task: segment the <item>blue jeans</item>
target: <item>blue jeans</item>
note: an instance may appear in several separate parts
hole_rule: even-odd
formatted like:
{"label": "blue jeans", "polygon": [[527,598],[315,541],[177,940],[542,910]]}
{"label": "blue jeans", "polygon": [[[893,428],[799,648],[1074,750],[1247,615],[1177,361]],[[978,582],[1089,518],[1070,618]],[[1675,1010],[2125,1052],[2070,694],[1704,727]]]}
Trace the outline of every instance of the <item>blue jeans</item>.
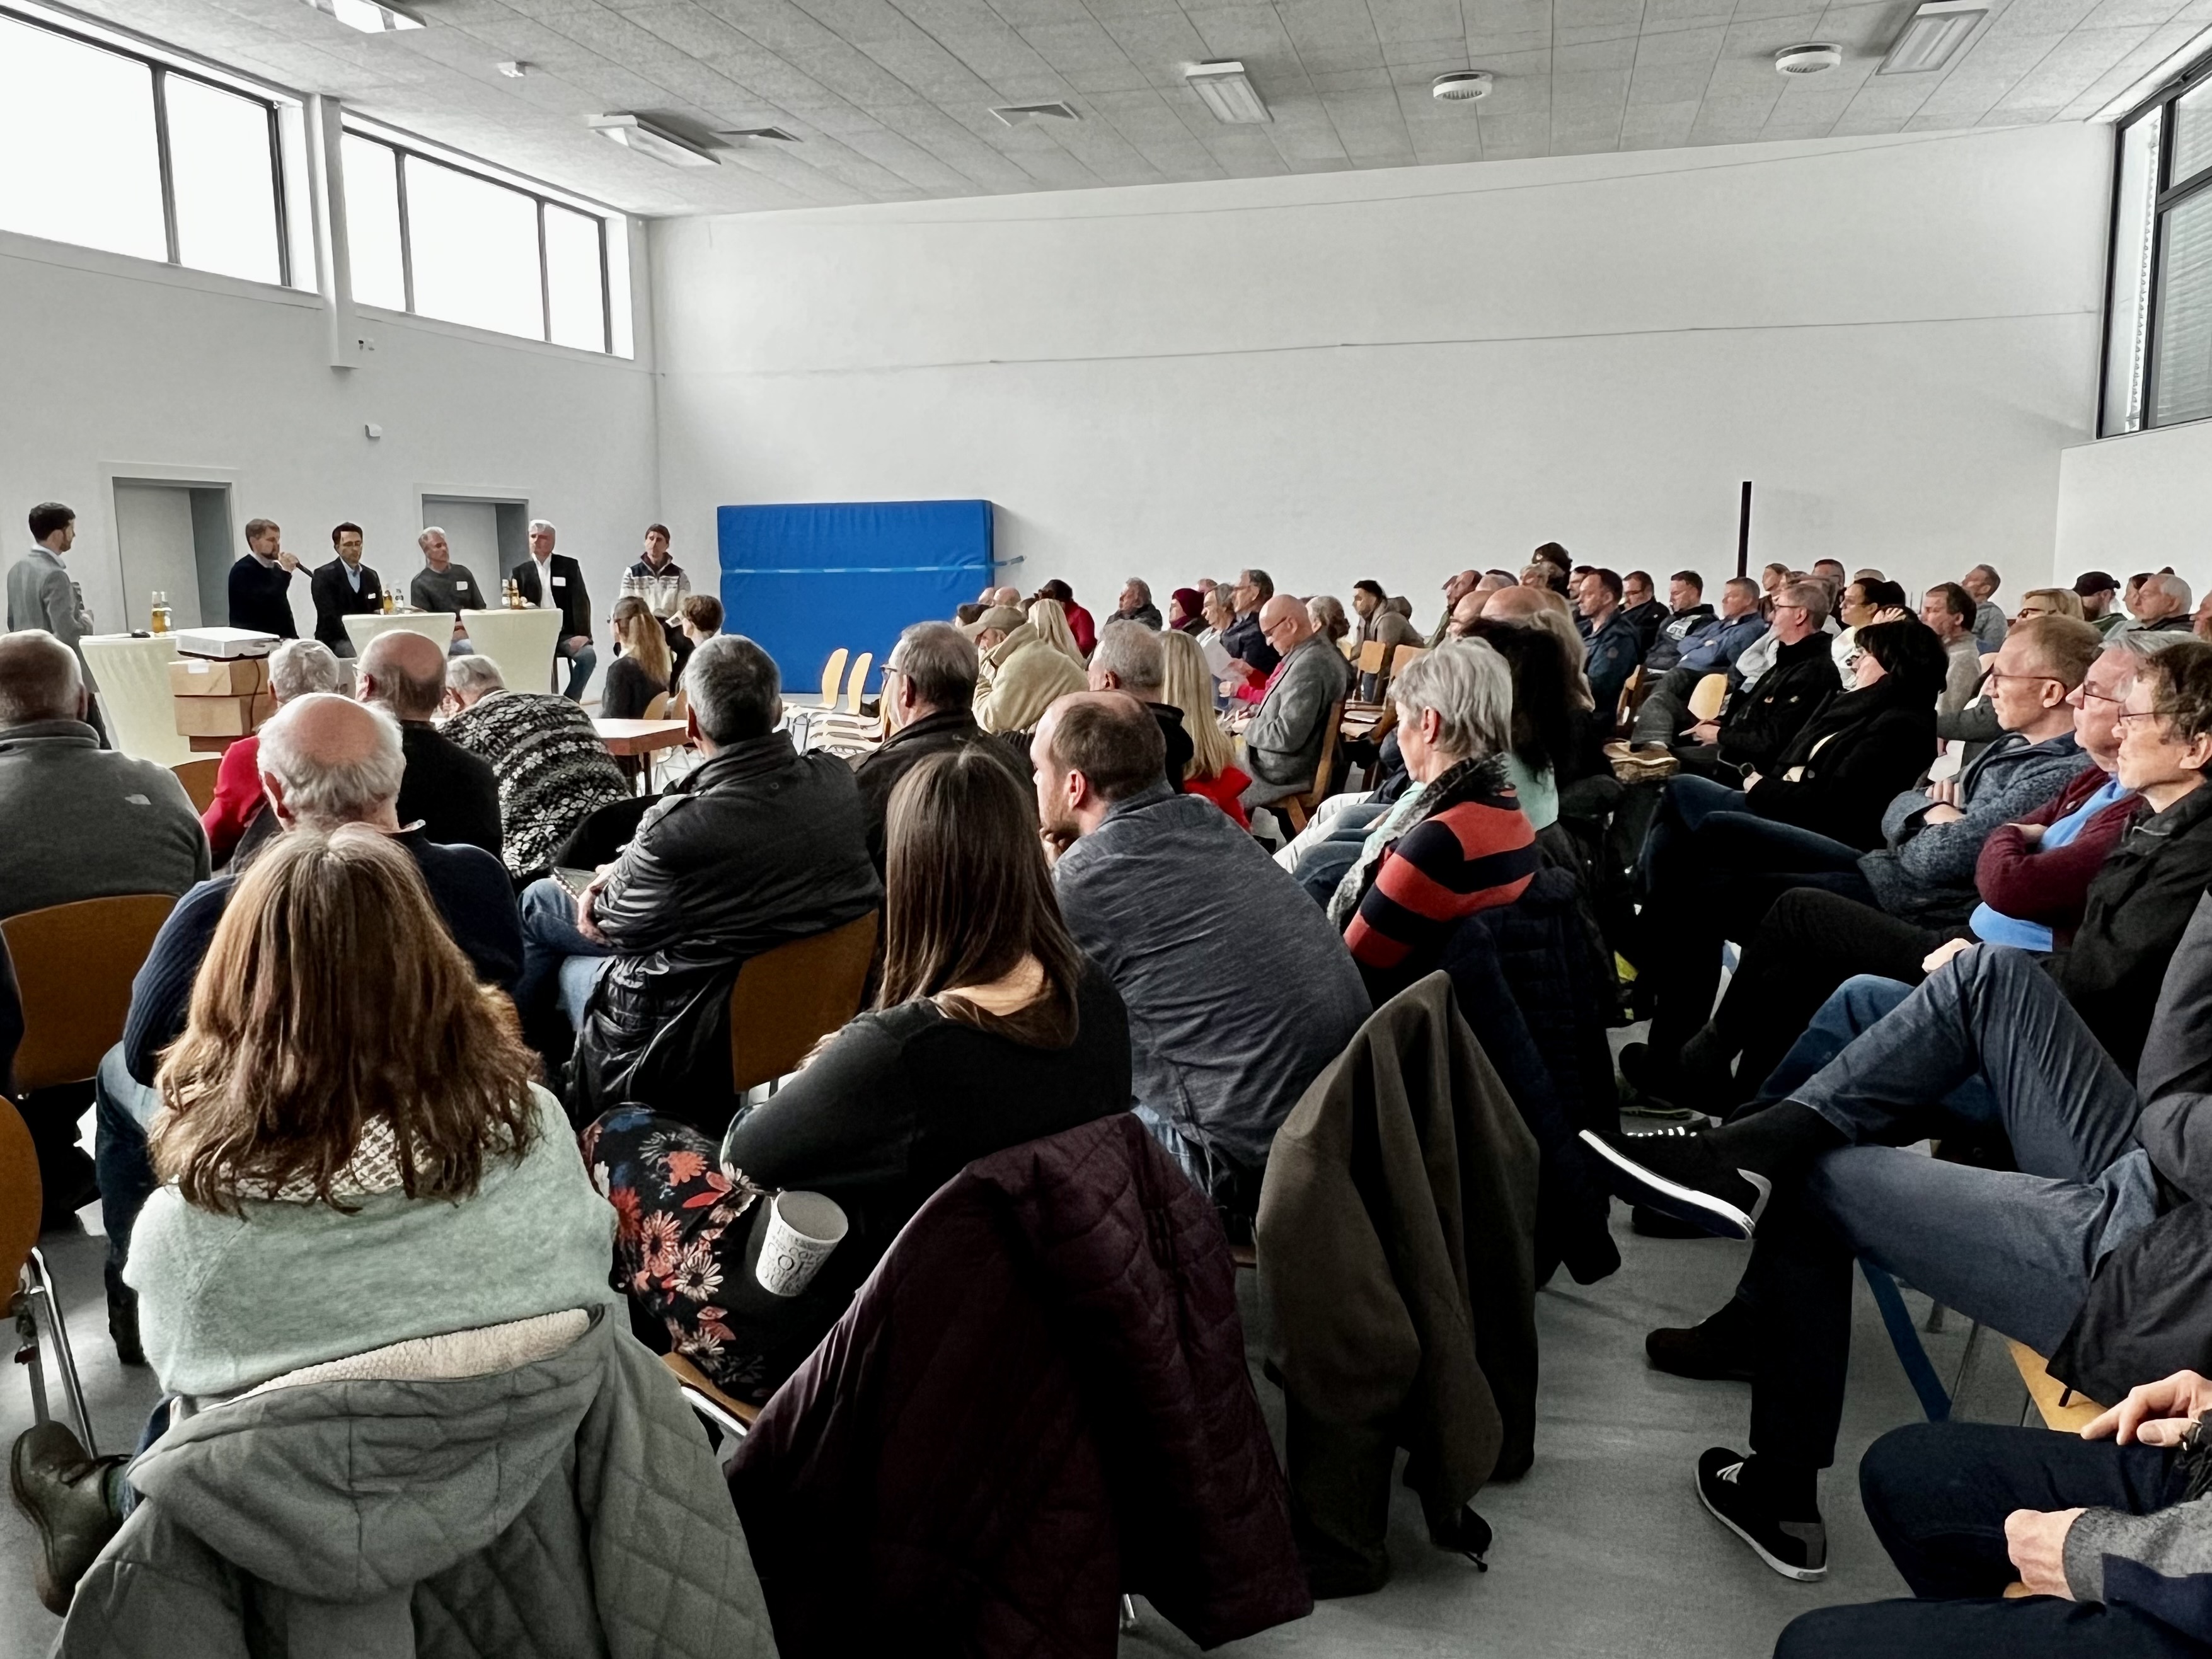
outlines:
{"label": "blue jeans", "polygon": [[[1745,1110],[1754,1109],[1792,1097],[1798,1087],[1816,1074],[1855,1039],[1907,1000],[1914,988],[1900,981],[1870,975],[1854,975],[1826,1001],[1773,1072],[1762,1083]],[[1948,1114],[1973,1123],[1998,1121],[1996,1108],[1984,1081],[1978,1075],[1961,1081],[1941,1099]]]}
{"label": "blue jeans", "polygon": [[129,1074],[119,1042],[103,1055],[95,1079],[95,1171],[100,1198],[102,1224],[107,1241],[104,1274],[110,1302],[127,1304],[136,1297],[122,1281],[136,1218],[158,1184],[151,1167],[148,1129],[160,1101],[159,1095]]}
{"label": "blue jeans", "polygon": [[523,971],[515,990],[515,1000],[526,1020],[550,1006],[558,1007],[575,1029],[580,1029],[592,989],[613,954],[610,947],[586,937],[577,929],[575,896],[556,878],[541,878],[525,889],[519,902],[524,945]]}
{"label": "blue jeans", "polygon": [[597,659],[594,648],[588,644],[571,652],[564,637],[556,647],[556,657],[568,659],[569,665],[568,684],[562,695],[572,702],[581,702],[584,690],[596,665]]}
{"label": "blue jeans", "polygon": [[[1851,1144],[1819,1158],[1799,1188],[1777,1188],[1740,1291],[1757,1316],[1752,1430],[1754,1450],[1813,1468],[1832,1462],[1848,1358],[1852,1258],[1861,1255],[1944,1304],[2047,1354],[2071,1326],[2099,1261],[2155,1218],[2155,1180],[2135,1134],[2141,1100],[2032,954],[1985,945],[1955,957],[1790,1094],[1828,1120]],[[1904,1149],[1940,1121],[1937,1103],[1961,1085],[1978,1079],[2012,1145],[2018,1170],[2000,1172],[1942,1162]]]}
{"label": "blue jeans", "polygon": [[2116,1659],[2203,1659],[2212,1650],[2126,1603],[2080,1604],[2051,1596],[2002,1601],[2004,1587],[2018,1577],[2005,1545],[2004,1518],[2014,1510],[2109,1509],[2140,1516],[2181,1502],[2186,1480],[2172,1452],[2027,1428],[1976,1423],[1917,1424],[1890,1431],[1868,1449],[1859,1472],[1865,1513],[1917,1600],[1825,1608],[1800,1616],[1784,1632],[1775,1659],[2069,1659],[2086,1653]]}

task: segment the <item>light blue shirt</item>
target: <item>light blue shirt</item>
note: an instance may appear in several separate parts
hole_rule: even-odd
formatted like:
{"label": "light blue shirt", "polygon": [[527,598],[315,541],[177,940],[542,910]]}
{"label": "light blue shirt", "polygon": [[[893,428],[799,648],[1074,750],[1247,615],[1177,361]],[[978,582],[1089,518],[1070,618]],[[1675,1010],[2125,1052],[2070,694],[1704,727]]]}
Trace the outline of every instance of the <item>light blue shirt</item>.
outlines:
{"label": "light blue shirt", "polygon": [[[2053,932],[2048,926],[2009,916],[1983,902],[1973,912],[1968,923],[1976,936],[1986,943],[2006,945],[2046,954],[2055,947]],[[2112,805],[2128,793],[2115,776],[2072,811],[2046,828],[2039,850],[2047,852],[2069,845],[2096,815]]]}

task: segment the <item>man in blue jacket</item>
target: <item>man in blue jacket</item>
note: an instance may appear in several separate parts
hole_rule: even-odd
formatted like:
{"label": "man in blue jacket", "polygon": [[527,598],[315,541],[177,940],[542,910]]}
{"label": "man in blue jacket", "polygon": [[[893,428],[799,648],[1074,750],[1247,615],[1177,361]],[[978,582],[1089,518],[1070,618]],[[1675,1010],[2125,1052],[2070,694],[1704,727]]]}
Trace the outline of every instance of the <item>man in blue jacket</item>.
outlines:
{"label": "man in blue jacket", "polygon": [[1632,738],[1638,744],[1665,744],[1672,742],[1689,726],[1688,701],[1699,681],[1711,673],[1729,672],[1745,649],[1767,632],[1768,623],[1759,612],[1759,590],[1753,581],[1741,577],[1729,579],[1723,586],[1718,618],[1686,634],[1652,693],[1638,713]]}

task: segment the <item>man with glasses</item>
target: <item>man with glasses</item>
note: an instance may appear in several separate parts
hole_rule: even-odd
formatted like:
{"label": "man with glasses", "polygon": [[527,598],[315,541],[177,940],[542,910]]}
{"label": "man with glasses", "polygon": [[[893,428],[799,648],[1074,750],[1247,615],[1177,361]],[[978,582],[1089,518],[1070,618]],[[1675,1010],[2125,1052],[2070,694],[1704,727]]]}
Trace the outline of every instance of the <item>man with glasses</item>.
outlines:
{"label": "man with glasses", "polygon": [[1280,660],[1262,701],[1245,732],[1246,768],[1255,780],[1239,797],[1247,810],[1273,804],[1310,788],[1323,745],[1328,722],[1346,695],[1351,668],[1313,623],[1307,606],[1293,596],[1272,597],[1261,610],[1261,619],[1267,642]]}
{"label": "man with glasses", "polygon": [[[1818,1472],[1832,1461],[1848,1359],[1853,1258],[1863,1258],[1966,1316],[2050,1356],[2051,1374],[2094,1399],[2116,1399],[2139,1378],[2162,1376],[2202,1358],[2212,1298],[2211,1177],[2203,1144],[2212,1042],[2212,898],[2200,898],[2171,956],[2132,1077],[2085,1019],[2063,963],[2047,972],[2032,953],[1985,944],[1955,954],[1878,1022],[1773,1103],[1698,1134],[1634,1139],[1584,1134],[1619,1191],[1719,1235],[1756,1240],[1735,1310],[1753,1386],[1750,1455],[1714,1447],[1699,1458],[1696,1478],[1704,1504],[1776,1571],[1802,1581],[1826,1575],[1826,1535],[1817,1502]],[[2212,647],[2185,641],[2146,660],[2120,714],[2119,774],[2153,815],[2129,840],[2168,842],[2212,764]],[[2002,1130],[2017,1169],[2000,1171],[1930,1158],[1908,1149],[1924,1135],[1957,1133],[1962,1125]],[[2021,1504],[2003,1518],[2015,1565],[2024,1547],[2057,1555],[2078,1512]],[[2115,953],[2133,959],[2156,947],[2148,931],[2174,927],[2185,905],[2169,897]],[[1948,1489],[1945,1470],[1928,1470],[1929,1498]],[[2162,855],[2138,848],[2146,871]]]}
{"label": "man with glasses", "polygon": [[1263,606],[1274,597],[1274,585],[1266,571],[1255,568],[1243,570],[1228,593],[1234,620],[1222,633],[1219,642],[1231,656],[1225,670],[1232,676],[1255,684],[1263,684],[1279,661],[1279,653],[1269,641],[1260,619]]}
{"label": "man with glasses", "polygon": [[1777,644],[1772,661],[1754,684],[1739,684],[1731,668],[1731,694],[1719,717],[1696,723],[1683,732],[1674,750],[1686,771],[1735,781],[1743,772],[1759,770],[1780,754],[1820,704],[1836,688],[1836,677],[1823,627],[1829,613],[1828,594],[1823,584],[1802,581],[1785,587],[1777,598],[1771,628],[1751,639],[1771,638]]}
{"label": "man with glasses", "polygon": [[885,829],[890,796],[899,780],[929,756],[976,745],[1000,762],[1022,786],[1025,799],[1035,797],[1031,778],[1008,743],[987,736],[977,725],[972,711],[980,659],[975,646],[951,623],[931,622],[911,625],[902,635],[884,666],[881,704],[893,728],[888,738],[859,764],[855,773],[864,812],[869,854],[880,878],[884,867]]}

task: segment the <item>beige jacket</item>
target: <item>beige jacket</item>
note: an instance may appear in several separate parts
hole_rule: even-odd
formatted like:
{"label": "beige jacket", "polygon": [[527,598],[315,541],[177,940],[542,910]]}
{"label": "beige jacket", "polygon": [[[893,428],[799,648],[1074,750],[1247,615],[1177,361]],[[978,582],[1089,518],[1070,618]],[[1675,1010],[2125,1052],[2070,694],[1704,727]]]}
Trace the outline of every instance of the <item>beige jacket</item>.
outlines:
{"label": "beige jacket", "polygon": [[1032,624],[1024,622],[986,655],[974,710],[978,726],[987,732],[1028,731],[1035,726],[1051,703],[1060,696],[1086,688],[1087,674],[1063,653],[1043,641]]}

